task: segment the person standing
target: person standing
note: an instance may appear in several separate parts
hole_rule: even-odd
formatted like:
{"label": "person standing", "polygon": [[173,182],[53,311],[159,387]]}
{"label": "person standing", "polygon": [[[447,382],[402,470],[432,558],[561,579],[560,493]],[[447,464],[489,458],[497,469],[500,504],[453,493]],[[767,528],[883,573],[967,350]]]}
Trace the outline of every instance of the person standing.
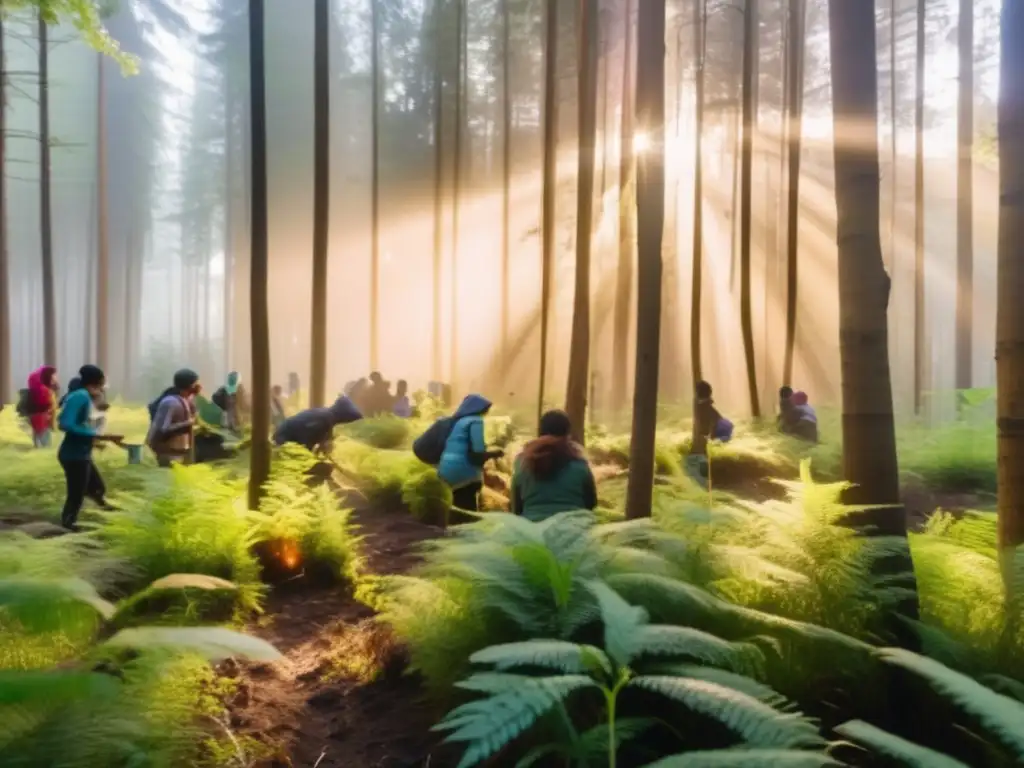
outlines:
{"label": "person standing", "polygon": [[407,381],[403,379],[398,381],[396,387],[396,394],[392,408],[392,413],[401,418],[411,418],[413,414],[413,410],[408,393],[408,385]]}
{"label": "person standing", "polygon": [[31,427],[33,446],[38,449],[51,446],[52,431],[55,423],[57,398],[54,391],[54,387],[56,383],[56,367],[46,365],[33,372],[28,378],[27,389],[28,419]]}
{"label": "person standing", "polygon": [[85,499],[90,498],[102,509],[113,509],[106,500],[106,487],[93,460],[93,447],[98,442],[109,442],[120,445],[124,442],[121,435],[99,435],[92,425],[93,400],[101,397],[105,384],[105,375],[99,367],[92,365],[85,365],[79,371],[81,387],[68,393],[58,419],[58,426],[65,434],[58,452],[58,459],[65,475],[67,496],[62,513],[62,526],[71,531],[78,530],[77,520]]}
{"label": "person standing", "polygon": [[198,374],[188,369],[181,369],[174,375],[173,386],[163,393],[152,410],[153,416],[147,436],[146,443],[155,454],[161,467],[168,467],[175,462],[189,463],[192,456],[194,439],[195,417],[193,399],[200,389]]}

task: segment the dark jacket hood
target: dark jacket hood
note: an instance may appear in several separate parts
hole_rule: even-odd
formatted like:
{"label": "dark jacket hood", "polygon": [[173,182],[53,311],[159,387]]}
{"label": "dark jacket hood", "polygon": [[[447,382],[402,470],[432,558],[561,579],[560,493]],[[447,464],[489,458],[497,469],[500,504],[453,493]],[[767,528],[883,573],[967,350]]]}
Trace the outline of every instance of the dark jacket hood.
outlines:
{"label": "dark jacket hood", "polygon": [[351,399],[345,396],[340,396],[328,409],[337,424],[345,424],[360,420],[364,417],[352,401]]}
{"label": "dark jacket hood", "polygon": [[480,415],[489,409],[492,405],[491,401],[479,394],[468,394],[453,415],[453,418],[458,419],[470,416],[476,416]]}

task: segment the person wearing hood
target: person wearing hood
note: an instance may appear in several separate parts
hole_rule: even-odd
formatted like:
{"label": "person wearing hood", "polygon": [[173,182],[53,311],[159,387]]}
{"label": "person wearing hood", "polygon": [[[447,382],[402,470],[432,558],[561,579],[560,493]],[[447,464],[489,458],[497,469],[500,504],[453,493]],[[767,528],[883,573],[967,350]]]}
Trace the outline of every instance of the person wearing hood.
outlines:
{"label": "person wearing hood", "polygon": [[504,452],[500,450],[487,451],[485,439],[484,418],[493,406],[489,400],[478,394],[471,394],[466,396],[452,417],[453,425],[449,434],[437,469],[439,477],[452,488],[454,508],[474,512],[479,508],[479,496],[483,483],[483,467],[487,460],[503,457]]}
{"label": "person wearing hood", "polygon": [[790,420],[791,428],[789,433],[798,438],[809,442],[818,443],[818,428],[815,410],[810,406],[808,397],[805,392],[800,391],[793,394],[791,400],[791,415]]}
{"label": "person wearing hood", "polygon": [[318,451],[325,452],[329,450],[335,426],[349,423],[362,419],[363,415],[348,397],[341,396],[328,408],[310,408],[283,420],[276,430],[274,436],[274,443],[279,446],[289,443],[303,446],[312,452]]}
{"label": "person wearing hood", "polygon": [[181,369],[174,375],[173,386],[164,391],[159,398],[149,406],[153,415],[145,443],[156,454],[160,467],[168,467],[175,462],[189,462],[193,454],[194,432],[196,421],[194,398],[201,388],[198,374],[188,369]]}
{"label": "person wearing hood", "polygon": [[55,367],[48,365],[35,370],[28,378],[27,385],[27,395],[28,417],[32,434],[33,446],[37,448],[50,447],[52,432],[55,422],[57,400],[54,390],[56,371]]}
{"label": "person wearing hood", "polygon": [[510,492],[511,512],[534,522],[540,522],[559,513],[577,510],[593,510],[597,505],[597,494],[595,480],[581,447],[570,438],[571,425],[568,415],[564,411],[554,410],[546,413],[541,417],[539,436],[528,443],[515,461]]}

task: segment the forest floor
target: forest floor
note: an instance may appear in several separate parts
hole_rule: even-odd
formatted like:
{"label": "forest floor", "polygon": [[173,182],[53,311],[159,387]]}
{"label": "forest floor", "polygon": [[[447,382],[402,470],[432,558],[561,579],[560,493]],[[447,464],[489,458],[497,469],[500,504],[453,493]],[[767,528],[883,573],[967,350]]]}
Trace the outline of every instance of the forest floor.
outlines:
{"label": "forest floor", "polygon": [[[456,761],[438,756],[440,739],[429,730],[441,715],[426,701],[417,678],[405,673],[406,658],[386,628],[374,621],[374,612],[354,598],[349,588],[316,589],[278,587],[268,598],[264,615],[247,630],[273,644],[285,657],[279,662],[258,665],[229,663],[222,672],[236,681],[237,688],[229,703],[232,731],[251,743],[252,739],[267,747],[267,754],[254,764],[267,768],[412,768],[452,764]],[[361,508],[354,516],[362,538],[363,572],[380,575],[406,573],[419,561],[415,551],[419,543],[443,535],[441,529],[420,523],[405,513]]]}

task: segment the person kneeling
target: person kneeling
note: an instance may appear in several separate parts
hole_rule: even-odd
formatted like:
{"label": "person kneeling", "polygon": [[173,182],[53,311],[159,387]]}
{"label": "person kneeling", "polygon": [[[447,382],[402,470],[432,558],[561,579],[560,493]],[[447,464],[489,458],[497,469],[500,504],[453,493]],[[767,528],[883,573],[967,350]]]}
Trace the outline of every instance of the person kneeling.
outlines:
{"label": "person kneeling", "polygon": [[538,523],[558,513],[577,510],[592,510],[598,505],[595,480],[581,447],[570,438],[571,424],[568,415],[562,411],[554,410],[543,414],[540,424],[539,436],[527,444],[515,461],[510,493],[511,512]]}
{"label": "person kneeling", "polygon": [[311,452],[329,453],[335,426],[354,422],[363,418],[362,413],[348,397],[342,395],[328,408],[311,408],[300,412],[282,421],[275,432],[274,441],[278,447],[288,443],[301,445]]}

